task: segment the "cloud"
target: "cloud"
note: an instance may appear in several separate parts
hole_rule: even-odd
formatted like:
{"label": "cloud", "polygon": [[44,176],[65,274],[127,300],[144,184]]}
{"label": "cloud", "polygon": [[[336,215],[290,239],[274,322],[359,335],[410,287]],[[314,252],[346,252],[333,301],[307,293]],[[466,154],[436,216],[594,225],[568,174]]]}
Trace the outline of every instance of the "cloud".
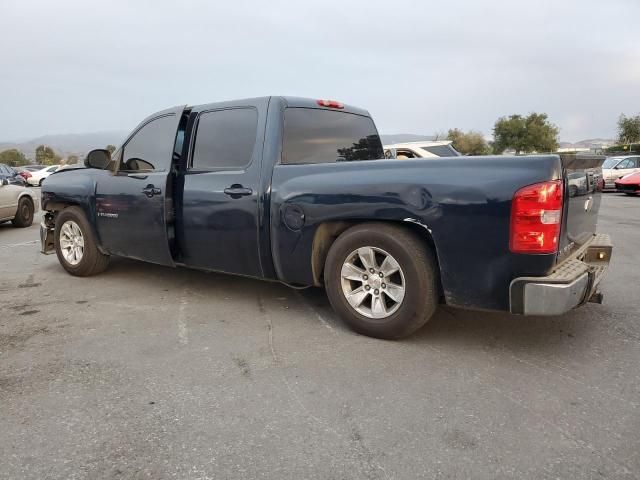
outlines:
{"label": "cloud", "polygon": [[127,129],[151,112],[176,104],[193,104],[260,95],[283,94],[334,98],[370,109],[381,131],[431,134],[452,127],[490,132],[497,116],[543,110],[561,127],[561,136],[567,140],[613,135],[618,114],[640,111],[638,28],[623,19],[640,15],[640,4],[630,0],[576,0],[527,2],[499,0],[402,1],[318,1],[296,2],[291,0],[215,2],[154,0],[91,2],[76,0],[47,1],[11,0],[0,5],[3,28],[0,32],[0,106],[5,114],[0,119],[0,135],[7,139],[53,133]]}

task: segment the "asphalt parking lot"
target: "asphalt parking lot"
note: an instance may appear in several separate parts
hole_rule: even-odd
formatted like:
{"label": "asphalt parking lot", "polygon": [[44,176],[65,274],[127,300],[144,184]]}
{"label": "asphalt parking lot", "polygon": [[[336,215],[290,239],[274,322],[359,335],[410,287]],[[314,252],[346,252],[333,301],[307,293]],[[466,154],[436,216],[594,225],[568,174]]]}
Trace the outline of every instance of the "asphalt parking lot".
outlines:
{"label": "asphalt parking lot", "polygon": [[134,479],[293,478],[343,479],[444,478],[640,478],[640,337],[638,289],[640,282],[640,199],[608,193],[601,208],[600,231],[612,234],[615,247],[611,268],[603,285],[604,305],[591,304],[560,318],[519,318],[504,314],[471,312],[442,307],[432,321],[410,339],[398,342],[379,341],[352,333],[334,315],[321,289],[295,291],[278,284],[115,259],[104,275],[80,279],[66,274],[55,257],[38,253],[38,224],[23,230],[0,224],[0,478],[57,479],[129,478]]}

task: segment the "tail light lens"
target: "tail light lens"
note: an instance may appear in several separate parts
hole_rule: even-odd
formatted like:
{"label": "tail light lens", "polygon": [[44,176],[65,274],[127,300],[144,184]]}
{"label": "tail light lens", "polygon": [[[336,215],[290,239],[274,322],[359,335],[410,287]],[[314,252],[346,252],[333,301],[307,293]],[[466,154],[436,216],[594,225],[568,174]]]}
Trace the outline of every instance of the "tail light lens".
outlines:
{"label": "tail light lens", "polygon": [[514,253],[537,254],[557,253],[561,223],[563,198],[563,184],[561,180],[555,180],[529,185],[517,191],[512,199],[510,233],[510,250]]}

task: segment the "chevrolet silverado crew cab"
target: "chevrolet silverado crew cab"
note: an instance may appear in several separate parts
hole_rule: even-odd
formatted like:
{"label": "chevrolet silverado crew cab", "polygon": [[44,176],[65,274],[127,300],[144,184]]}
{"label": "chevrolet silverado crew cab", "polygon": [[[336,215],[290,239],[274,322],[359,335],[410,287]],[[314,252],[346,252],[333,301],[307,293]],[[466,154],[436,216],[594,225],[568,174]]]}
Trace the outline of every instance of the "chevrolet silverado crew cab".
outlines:
{"label": "chevrolet silverado crew cab", "polygon": [[[333,308],[355,331],[381,338],[399,338],[413,333],[431,317],[439,303],[468,308],[498,310],[527,315],[557,315],[601,296],[596,289],[612,253],[609,237],[595,232],[601,193],[601,159],[569,165],[555,155],[433,158],[429,161],[385,159],[379,135],[367,111],[336,102],[276,96],[192,106],[180,106],[155,113],[142,121],[116,151],[94,150],[87,155],[86,168],[62,170],[51,175],[42,187],[42,207],[46,211],[41,228],[42,253],[56,253],[60,263],[71,275],[86,276],[104,271],[111,256],[128,257],[167,266],[177,266],[242,275],[286,283],[292,287],[324,286]],[[574,183],[584,176],[583,188],[569,190],[569,173]]]}

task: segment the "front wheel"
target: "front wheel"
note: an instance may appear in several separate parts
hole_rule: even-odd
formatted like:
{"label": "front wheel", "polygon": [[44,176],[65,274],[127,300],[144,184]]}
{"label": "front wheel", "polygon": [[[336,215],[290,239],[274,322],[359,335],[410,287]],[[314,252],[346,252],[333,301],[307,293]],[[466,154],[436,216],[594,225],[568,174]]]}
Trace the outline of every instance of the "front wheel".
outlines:
{"label": "front wheel", "polygon": [[353,330],[369,336],[386,339],[397,339],[410,335],[424,325],[436,310],[438,302],[438,272],[434,254],[426,243],[411,231],[384,223],[371,223],[352,227],[339,236],[332,246],[326,259],[324,277],[328,297],[334,309]]}
{"label": "front wheel", "polygon": [[82,210],[77,207],[69,207],[60,212],[56,219],[54,238],[56,253],[60,263],[70,274],[77,276],[88,276],[98,274],[107,268],[109,261],[109,256],[104,254],[99,250],[92,230]]}
{"label": "front wheel", "polygon": [[33,222],[34,214],[34,205],[33,201],[29,198],[25,196],[25,197],[20,198],[17,209],[16,214],[12,221],[13,225],[18,228],[25,228],[31,226]]}

